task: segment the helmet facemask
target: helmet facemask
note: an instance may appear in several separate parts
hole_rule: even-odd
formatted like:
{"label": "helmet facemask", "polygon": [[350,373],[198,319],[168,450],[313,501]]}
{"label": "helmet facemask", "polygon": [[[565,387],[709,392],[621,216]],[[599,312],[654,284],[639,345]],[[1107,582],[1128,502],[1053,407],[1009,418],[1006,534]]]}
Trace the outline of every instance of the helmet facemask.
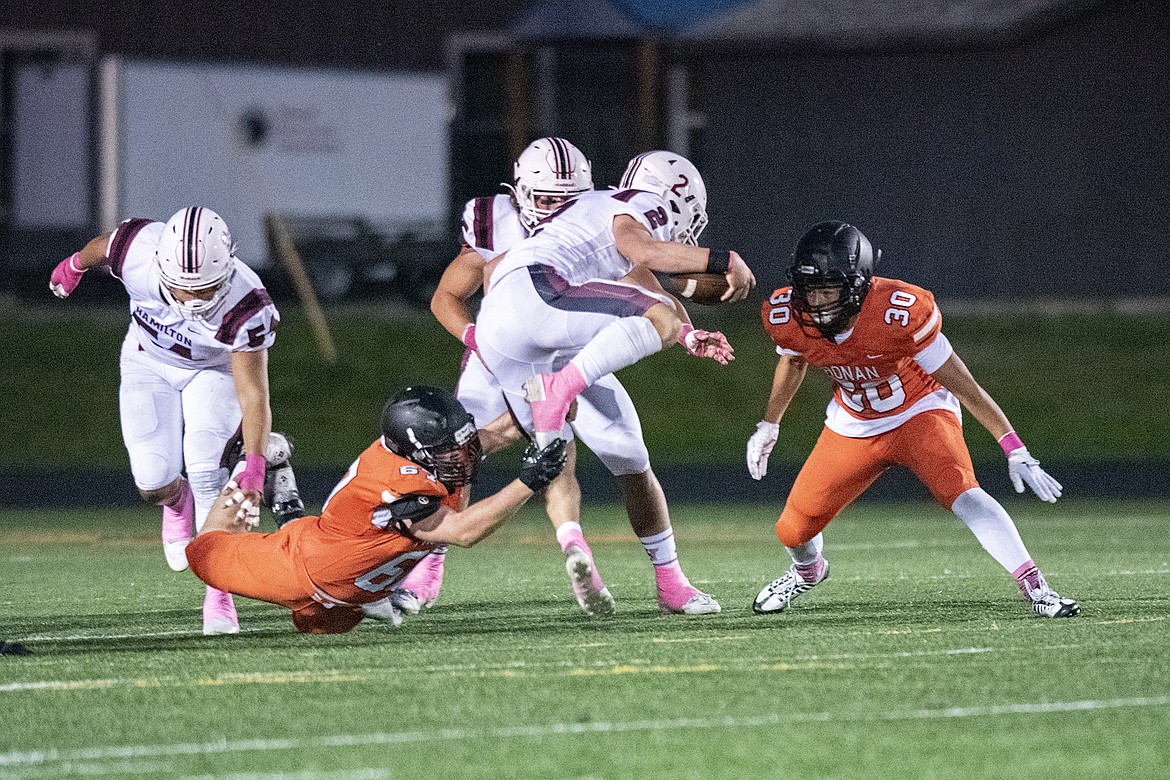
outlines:
{"label": "helmet facemask", "polygon": [[[789,274],[793,289],[792,303],[801,326],[818,332],[828,340],[846,330],[854,316],[859,313],[869,288],[869,279],[858,273],[807,274],[791,268]],[[839,294],[831,301],[814,303],[810,300],[816,291],[833,290]]]}
{"label": "helmet facemask", "polygon": [[455,433],[451,441],[436,445],[416,448],[408,457],[426,468],[451,492],[471,483],[477,475],[482,458],[482,443],[473,423],[469,423]]}
{"label": "helmet facemask", "polygon": [[[225,301],[236,268],[235,247],[228,229],[221,217],[209,208],[189,207],[174,214],[164,227],[155,258],[160,277],[160,292],[164,300],[185,319],[206,319],[212,316]],[[199,297],[181,301],[174,290],[196,293],[214,289],[214,293],[207,299]]]}
{"label": "helmet facemask", "polygon": [[[215,292],[209,299],[196,297],[184,301],[177,298],[171,284],[164,278],[160,286],[160,292],[165,301],[185,319],[190,320],[200,320],[207,319],[213,316],[224,302],[231,285],[231,281],[234,276],[234,267],[223,280],[214,286]],[[198,289],[190,289],[176,286],[177,289],[193,292],[199,292],[203,289],[211,289],[210,287]]]}

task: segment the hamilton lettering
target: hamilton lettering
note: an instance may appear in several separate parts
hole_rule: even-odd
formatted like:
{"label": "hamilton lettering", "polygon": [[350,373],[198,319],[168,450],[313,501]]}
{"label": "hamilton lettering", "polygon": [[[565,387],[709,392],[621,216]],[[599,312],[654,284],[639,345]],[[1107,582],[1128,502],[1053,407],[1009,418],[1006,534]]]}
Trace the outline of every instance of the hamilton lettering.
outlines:
{"label": "hamilton lettering", "polygon": [[140,307],[135,306],[133,317],[150,332],[157,339],[159,334],[166,335],[176,342],[189,348],[192,346],[192,342],[188,336],[171,326],[160,323]]}

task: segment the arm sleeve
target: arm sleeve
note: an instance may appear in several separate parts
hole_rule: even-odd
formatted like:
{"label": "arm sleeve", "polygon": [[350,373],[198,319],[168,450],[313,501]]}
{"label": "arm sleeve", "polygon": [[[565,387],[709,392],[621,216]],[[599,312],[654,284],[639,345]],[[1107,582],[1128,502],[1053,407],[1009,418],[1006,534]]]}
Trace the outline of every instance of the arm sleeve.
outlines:
{"label": "arm sleeve", "polygon": [[926,373],[931,374],[944,364],[954,351],[949,341],[943,333],[939,332],[928,345],[915,354],[913,358]]}

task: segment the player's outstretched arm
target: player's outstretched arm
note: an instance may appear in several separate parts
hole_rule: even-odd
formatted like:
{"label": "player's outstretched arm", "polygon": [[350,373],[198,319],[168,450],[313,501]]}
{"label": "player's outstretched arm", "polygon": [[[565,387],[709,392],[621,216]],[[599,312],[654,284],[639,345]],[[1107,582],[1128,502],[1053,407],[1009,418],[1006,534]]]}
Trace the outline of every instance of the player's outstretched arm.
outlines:
{"label": "player's outstretched arm", "polygon": [[789,355],[781,355],[776,366],[772,384],[763,419],[756,424],[757,431],[748,439],[746,457],[749,472],[754,479],[759,480],[766,475],[770,455],[778,439],[778,428],[779,422],[803,382],[807,372],[807,363]]}
{"label": "player's outstretched arm", "polygon": [[1053,504],[1062,494],[1063,488],[1059,482],[1040,467],[1039,461],[1031,455],[999,406],[974,378],[957,353],[953,353],[932,375],[936,381],[957,397],[961,403],[1000,444],[1008,458],[1009,477],[1017,493],[1023,493],[1025,484],[1042,500]]}
{"label": "player's outstretched arm", "polygon": [[110,234],[104,234],[91,240],[79,251],[57,264],[51,274],[49,288],[57,298],[65,299],[80,285],[83,274],[90,268],[105,262]]}
{"label": "player's outstretched arm", "polygon": [[246,464],[245,469],[236,478],[241,488],[258,507],[261,499],[266,471],[266,455],[272,422],[269,387],[267,349],[252,351],[237,351],[231,353],[232,373],[238,400],[242,414],[243,450]]}
{"label": "player's outstretched arm", "polygon": [[483,285],[485,263],[481,255],[472,247],[464,245],[463,249],[446,268],[432,297],[430,305],[431,311],[442,326],[471,350],[476,348],[474,336],[474,321],[466,302]]}
{"label": "player's outstretched arm", "polygon": [[629,215],[619,214],[612,223],[616,249],[634,265],[669,273],[685,273],[718,272],[727,275],[729,288],[720,299],[727,302],[736,302],[746,297],[756,282],[753,273],[738,253],[732,250],[713,250],[672,241],[661,241],[653,237],[646,227]]}
{"label": "player's outstretched arm", "polygon": [[409,533],[420,540],[470,547],[487,537],[536,493],[543,489],[561,473],[566,459],[565,441],[558,439],[539,451],[530,446],[523,457],[519,477],[495,494],[472,504],[460,512],[446,510],[437,512],[426,519],[414,524]]}

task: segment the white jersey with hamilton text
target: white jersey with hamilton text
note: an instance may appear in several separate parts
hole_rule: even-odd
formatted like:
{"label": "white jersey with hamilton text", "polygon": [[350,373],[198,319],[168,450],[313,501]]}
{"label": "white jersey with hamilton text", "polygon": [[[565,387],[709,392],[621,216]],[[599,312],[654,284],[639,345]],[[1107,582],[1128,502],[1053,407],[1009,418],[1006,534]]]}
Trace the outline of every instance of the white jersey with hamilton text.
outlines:
{"label": "white jersey with hamilton text", "polygon": [[125,287],[129,295],[131,316],[130,333],[143,352],[162,363],[180,368],[199,369],[229,364],[231,352],[263,350],[273,346],[279,314],[257,274],[238,259],[225,298],[214,313],[205,319],[186,319],[165,301],[161,292],[161,279],[155,257],[165,223],[143,219],[129,219],[120,224],[111,236],[107,250],[110,271]]}
{"label": "white jersey with hamilton text", "polygon": [[631,216],[645,226],[656,240],[670,240],[670,223],[666,203],[659,195],[639,190],[590,191],[577,197],[540,222],[532,236],[515,245],[502,260],[492,275],[491,285],[512,271],[535,264],[550,266],[570,285],[579,285],[591,280],[618,280],[624,278],[634,267],[616,248],[613,227],[614,218],[623,214]]}

